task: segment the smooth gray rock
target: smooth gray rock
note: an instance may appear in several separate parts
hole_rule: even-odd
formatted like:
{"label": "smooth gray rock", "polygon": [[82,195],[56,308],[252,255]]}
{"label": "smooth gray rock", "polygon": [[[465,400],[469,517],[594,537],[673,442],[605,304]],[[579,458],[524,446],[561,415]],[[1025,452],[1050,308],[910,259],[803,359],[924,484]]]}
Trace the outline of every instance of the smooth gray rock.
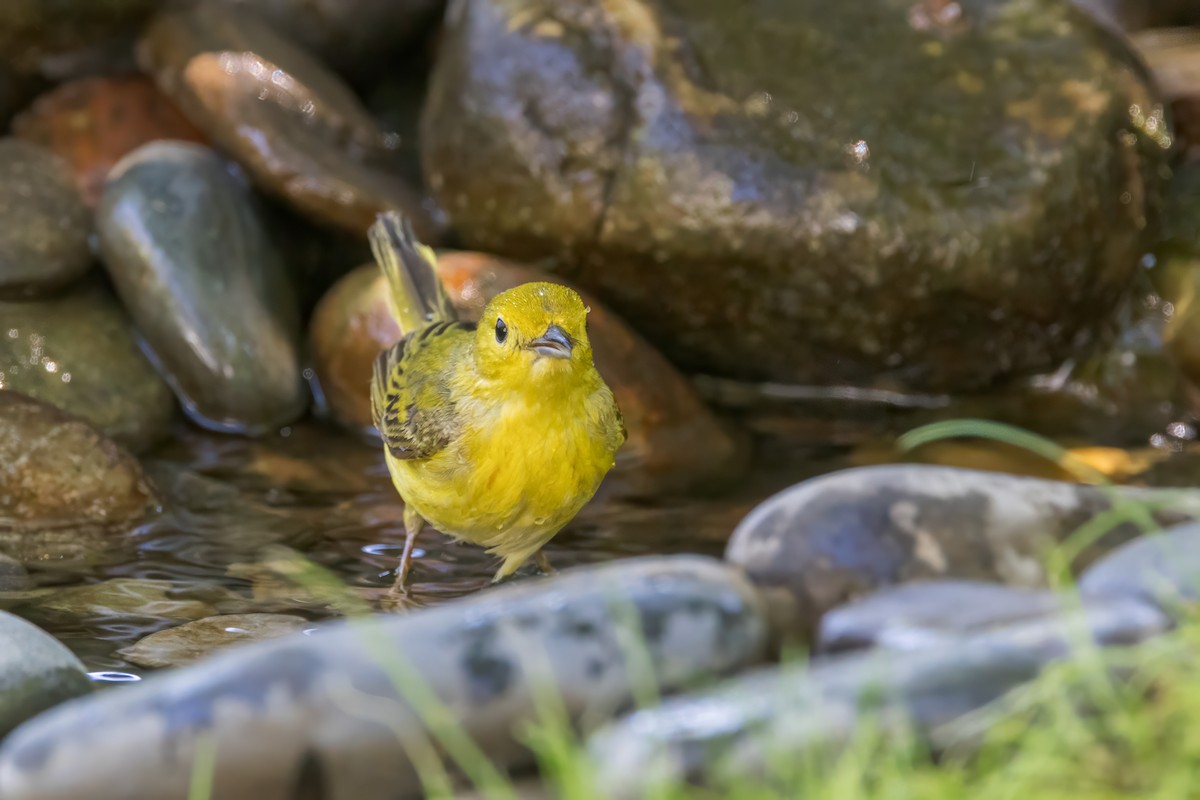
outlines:
{"label": "smooth gray rock", "polygon": [[175,403],[170,390],[145,358],[134,338],[131,323],[114,296],[95,281],[88,281],[66,294],[27,302],[0,302],[0,388],[19,391],[86,420],[106,435],[137,453],[163,439],[175,415]]}
{"label": "smooth gray rock", "polygon": [[301,374],[298,313],[293,289],[245,185],[234,178],[226,161],[204,146],[178,142],[153,142],[131,153],[112,169],[96,213],[103,258],[118,292],[142,333],[158,367],[190,416],[201,425],[224,432],[267,433],[298,418],[308,406],[307,387]]}
{"label": "smooth gray rock", "polygon": [[[1193,493],[1125,487],[1109,488],[1011,476],[1000,473],[921,465],[890,465],[846,470],[805,481],[763,502],[742,521],[728,543],[725,559],[740,566],[762,587],[786,589],[797,603],[800,632],[811,634],[824,612],[885,586],[927,579],[967,579],[999,582],[1018,587],[1043,587],[1047,581],[1043,559],[1049,547],[1063,541],[1098,514],[1111,509],[1114,498],[1173,498],[1172,509],[1155,513],[1159,524],[1174,524],[1200,514],[1200,496]],[[1130,522],[1118,526],[1080,556],[1076,563],[1084,567],[1111,549],[1139,535],[1141,530]]]}
{"label": "smooth gray rock", "polygon": [[1100,598],[1134,597],[1155,604],[1174,616],[1181,618],[1190,614],[1200,602],[1200,523],[1177,526],[1160,534],[1151,534],[1131,541],[1093,565],[1080,576],[1079,589],[1086,596]]}
{"label": "smooth gray rock", "polygon": [[636,559],[568,571],[557,577],[496,588],[459,601],[405,615],[352,620],[223,653],[203,663],[153,677],[136,686],[64,707],[25,726],[0,748],[0,795],[7,800],[117,800],[185,796],[199,736],[215,735],[218,751],[214,795],[225,800],[282,800],[293,797],[299,780],[326,800],[394,800],[424,796],[402,740],[425,730],[408,698],[438,699],[492,760],[503,765],[527,764],[531,757],[517,738],[523,725],[536,717],[534,686],[555,687],[571,719],[600,721],[632,703],[632,682],[653,678],[662,691],[676,690],[706,676],[734,672],[765,657],[766,629],[754,590],[737,571],[707,557],[679,556]]}
{"label": "smooth gray rock", "polygon": [[54,292],[81,277],[90,266],[92,258],[88,242],[91,226],[90,214],[76,188],[72,174],[65,161],[40,146],[16,139],[0,139],[0,230],[0,296],[21,298]]}
{"label": "smooth gray rock", "polygon": [[1154,608],[1134,603],[1117,607],[1102,606],[1082,612],[1026,622],[971,636],[944,646],[904,652],[882,650],[836,656],[804,668],[775,667],[730,680],[709,691],[669,700],[659,707],[638,711],[595,733],[588,742],[603,796],[619,800],[645,797],[659,780],[682,780],[719,785],[724,781],[764,776],[773,758],[793,760],[813,751],[827,752],[846,745],[870,718],[888,735],[931,737],[942,727],[990,703],[1037,676],[1046,665],[1069,655],[1078,643],[1109,636],[1119,626],[1127,635],[1114,639],[1123,645],[1148,639],[1168,627],[1166,618]]}
{"label": "smooth gray rock", "polygon": [[43,711],[70,699],[91,692],[92,686],[84,666],[74,654],[45,631],[10,613],[0,611],[0,741],[19,724]]}
{"label": "smooth gray rock", "polygon": [[131,663],[145,668],[158,668],[179,666],[197,661],[227,647],[276,638],[310,626],[309,622],[302,617],[283,614],[252,614],[221,615],[198,620],[148,635],[133,645],[118,651],[117,655]]}

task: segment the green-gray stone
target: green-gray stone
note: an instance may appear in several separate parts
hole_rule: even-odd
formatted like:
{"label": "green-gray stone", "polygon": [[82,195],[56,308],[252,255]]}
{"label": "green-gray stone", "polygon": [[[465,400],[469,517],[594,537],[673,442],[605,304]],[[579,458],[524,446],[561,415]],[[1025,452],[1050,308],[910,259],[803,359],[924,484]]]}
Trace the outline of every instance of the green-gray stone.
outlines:
{"label": "green-gray stone", "polygon": [[164,437],[174,415],[174,402],[168,387],[156,373],[137,346],[129,319],[109,292],[92,281],[62,296],[29,302],[0,302],[0,389],[12,389],[48,403],[88,421],[106,435],[133,450],[143,450]]}
{"label": "green-gray stone", "polygon": [[97,223],[105,264],[119,293],[144,336],[158,366],[193,420],[212,429],[256,434],[270,432],[297,419],[307,408],[308,396],[300,365],[298,313],[294,291],[246,186],[231,175],[228,163],[208,148],[187,143],[157,142],[141,147],[113,168],[98,208]]}
{"label": "green-gray stone", "polygon": [[77,190],[71,173],[65,162],[44,148],[24,141],[0,138],[0,218],[5,222],[0,228],[0,296],[24,297],[47,293],[64,286],[81,277],[90,266],[91,256],[88,241],[91,225],[90,215]]}
{"label": "green-gray stone", "polygon": [[91,691],[92,686],[83,664],[67,648],[41,629],[12,614],[0,610],[0,740],[22,722],[55,705]]}
{"label": "green-gray stone", "polygon": [[1091,343],[1137,270],[1146,228],[1154,224],[1169,137],[1155,96],[1126,44],[1067,0],[964,0],[954,5],[893,0],[835,5],[824,0],[561,2],[550,5],[534,0],[465,0],[449,15],[422,122],[425,171],[439,203],[469,245],[516,258],[554,257],[563,273],[598,293],[685,367],[735,377],[808,383],[895,384],[915,389],[964,389],[1057,365]]}

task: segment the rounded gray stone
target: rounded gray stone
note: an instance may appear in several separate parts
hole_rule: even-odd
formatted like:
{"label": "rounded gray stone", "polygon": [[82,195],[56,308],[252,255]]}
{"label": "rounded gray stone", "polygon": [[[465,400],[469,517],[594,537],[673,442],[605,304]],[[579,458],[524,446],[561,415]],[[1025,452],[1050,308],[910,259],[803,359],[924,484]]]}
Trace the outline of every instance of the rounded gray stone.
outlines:
{"label": "rounded gray stone", "polygon": [[84,666],[73,653],[43,630],[10,613],[0,611],[0,740],[24,721],[60,703],[90,692],[93,687]]}
{"label": "rounded gray stone", "polygon": [[1200,602],[1200,524],[1194,523],[1171,528],[1159,534],[1150,534],[1127,543],[1093,565],[1080,576],[1079,585],[1081,592],[1090,597],[1103,598],[1134,597],[1154,604],[1177,618],[1188,617]]}

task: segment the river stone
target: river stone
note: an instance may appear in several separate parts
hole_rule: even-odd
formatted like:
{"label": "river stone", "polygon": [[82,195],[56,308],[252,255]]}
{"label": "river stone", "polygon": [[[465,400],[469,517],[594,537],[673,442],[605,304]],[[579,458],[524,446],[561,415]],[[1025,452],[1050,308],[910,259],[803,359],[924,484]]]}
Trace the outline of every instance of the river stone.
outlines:
{"label": "river stone", "polygon": [[[614,392],[629,436],[605,489],[624,496],[644,496],[724,482],[740,474],[746,463],[746,444],[720,422],[700,399],[692,385],[647,342],[586,291],[582,298],[591,310],[587,321],[597,368]],[[355,429],[372,429],[369,386],[377,352],[395,343],[402,333],[390,315],[387,282],[376,265],[366,265],[346,276],[328,293],[315,312],[310,329],[310,349],[321,392],[332,416],[342,424]],[[451,252],[440,254],[438,262],[440,276],[462,318],[476,322],[486,302],[499,293],[522,283],[548,279],[533,268],[477,253]]]}
{"label": "river stone", "polygon": [[188,143],[156,142],[135,150],[113,169],[96,215],[102,255],[116,288],[145,338],[155,361],[194,422],[218,431],[257,434],[271,432],[301,416],[309,403],[299,357],[299,322],[294,293],[247,190],[229,173],[226,161],[205,147]]}
{"label": "river stone", "polygon": [[0,228],[0,297],[17,298],[47,294],[76,280],[86,272],[92,260],[88,242],[91,221],[65,162],[44,148],[21,140],[5,138],[0,140],[0,216],[6,221]]}
{"label": "river stone", "polygon": [[10,613],[0,611],[0,740],[22,722],[67,700],[89,693],[93,687],[84,666],[74,654],[45,631]]}
{"label": "river stone", "polygon": [[[1112,508],[1113,498],[1152,499],[1180,493],[1124,487],[1114,489],[946,467],[891,465],[846,470],[805,481],[768,499],[749,514],[735,530],[726,549],[726,560],[743,567],[758,585],[785,590],[798,605],[799,633],[810,634],[824,612],[884,586],[929,579],[974,579],[1036,589],[1046,585],[1045,554],[1094,517]],[[1122,523],[1081,554],[1075,565],[1085,567],[1114,547],[1136,536],[1141,530],[1131,523]],[[1156,512],[1159,524],[1172,524],[1200,514],[1200,499],[1181,495],[1170,510]]]}
{"label": "river stone", "polygon": [[0,4],[0,60],[12,64],[25,71],[35,71],[53,57],[89,48],[101,41],[117,36],[139,25],[164,0],[56,0],[50,3],[39,0],[8,0]]}
{"label": "river stone", "polygon": [[87,620],[121,618],[153,619],[163,621],[192,621],[216,615],[218,610],[211,602],[216,595],[224,596],[224,592],[207,592],[182,586],[166,580],[131,578],[114,578],[96,583],[58,589],[54,594],[37,598],[30,606],[21,608],[22,615],[40,620],[66,617],[75,620]]}
{"label": "river stone", "polygon": [[200,660],[223,648],[254,641],[273,639],[309,626],[308,621],[299,616],[280,614],[244,614],[215,616],[150,634],[131,646],[118,651],[117,655],[135,665],[147,668],[174,667]]}
{"label": "river stone", "polygon": [[[954,4],[890,0],[873,3],[866,28],[861,7],[815,0],[765,4],[704,0],[681,5],[655,0],[602,4],[571,0],[548,6],[536,0],[469,0],[452,8],[422,120],[423,156],[430,187],[468,246],[516,258],[555,257],[565,273],[600,296],[684,367],[713,374],[809,384],[898,385],[912,389],[963,389],[1057,365],[1091,343],[1138,268],[1146,227],[1154,220],[1169,140],[1156,98],[1126,44],[1064,0],[966,0]],[[870,29],[870,59],[862,55],[866,30]]]}
{"label": "river stone", "polygon": [[127,527],[146,515],[157,503],[154,492],[148,487],[137,460],[85,422],[44,403],[12,391],[0,391],[0,463],[8,468],[0,471],[0,528],[10,532],[21,529],[60,528],[87,525]]}
{"label": "river stone", "polygon": [[160,87],[209,138],[239,161],[262,189],[282,199],[307,216],[363,237],[378,213],[392,208],[408,215],[422,240],[434,241],[439,230],[423,207],[421,195],[396,175],[389,162],[396,160],[395,143],[386,137],[354,94],[320,62],[243,8],[233,10],[209,3],[175,13],[162,14],[150,25],[141,44],[139,61]]}
{"label": "river stone", "polygon": [[1079,581],[1080,590],[1087,596],[1104,598],[1130,596],[1154,603],[1180,619],[1190,618],[1200,600],[1200,524],[1187,524],[1158,534],[1141,537],[1116,550],[1084,572]]}
{"label": "river stone", "polygon": [[679,556],[636,559],[566,571],[557,577],[495,588],[427,610],[327,624],[310,636],[299,634],[238,648],[193,666],[154,676],[133,687],[62,708],[27,725],[0,748],[0,795],[7,800],[53,800],[86,796],[94,800],[135,800],[186,795],[198,739],[213,734],[218,749],[213,796],[228,800],[293,797],[299,780],[329,800],[396,800],[425,796],[403,743],[423,729],[387,673],[411,674],[407,691],[438,697],[491,761],[502,766],[532,762],[520,739],[525,724],[536,717],[535,686],[557,686],[563,707],[572,720],[601,720],[632,702],[628,636],[643,636],[637,662],[662,691],[674,691],[703,677],[739,670],[765,657],[766,633],[753,590],[737,572],[707,557]]}
{"label": "river stone", "polygon": [[1154,608],[1137,603],[1110,612],[1109,608],[1025,622],[970,636],[947,645],[906,652],[887,650],[848,654],[823,660],[806,670],[786,666],[769,668],[730,680],[710,690],[665,701],[661,706],[638,711],[596,732],[586,744],[594,763],[599,796],[620,800],[646,797],[659,780],[699,783],[763,779],[773,758],[789,763],[818,751],[826,755],[853,740],[869,719],[884,733],[902,741],[910,734],[937,742],[939,730],[1035,678],[1047,664],[1070,656],[1091,634],[1112,628],[1115,617],[1124,617],[1132,635],[1118,640],[1121,645],[1140,642],[1162,632],[1167,620]]}
{"label": "river stone", "polygon": [[163,439],[174,416],[174,403],[170,390],[144,357],[133,337],[130,322],[113,295],[94,282],[87,282],[66,295],[29,302],[0,302],[0,389],[13,389],[46,402],[88,421],[103,433],[136,452],[145,449]]}
{"label": "river stone", "polygon": [[444,5],[442,0],[217,0],[220,4],[248,9],[339,71],[354,77],[368,77],[395,56],[435,22]]}
{"label": "river stone", "polygon": [[74,174],[75,184],[89,208],[96,207],[109,170],[125,155],[147,142],[163,139],[203,142],[203,137],[155,86],[149,78],[141,75],[91,76],[69,82],[40,97],[13,122],[13,133],[22,139],[47,147],[68,162]]}

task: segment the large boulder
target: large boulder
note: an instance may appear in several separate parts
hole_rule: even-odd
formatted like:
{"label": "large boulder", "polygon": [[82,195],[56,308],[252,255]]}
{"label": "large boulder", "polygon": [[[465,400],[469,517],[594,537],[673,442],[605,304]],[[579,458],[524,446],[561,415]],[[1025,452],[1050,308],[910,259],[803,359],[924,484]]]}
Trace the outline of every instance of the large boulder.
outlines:
{"label": "large boulder", "polygon": [[528,0],[466,0],[451,10],[423,118],[425,171],[437,198],[468,245],[519,258],[555,257],[565,274],[596,292],[686,367],[735,377],[821,383],[889,382],[924,389],[966,388],[1054,365],[1094,341],[1137,268],[1146,227],[1153,223],[1170,136],[1143,68],[1112,30],[1066,0],[970,0],[954,3],[885,0],[836,6],[820,0],[765,4],[700,0],[681,6],[657,0],[539,3]]}

